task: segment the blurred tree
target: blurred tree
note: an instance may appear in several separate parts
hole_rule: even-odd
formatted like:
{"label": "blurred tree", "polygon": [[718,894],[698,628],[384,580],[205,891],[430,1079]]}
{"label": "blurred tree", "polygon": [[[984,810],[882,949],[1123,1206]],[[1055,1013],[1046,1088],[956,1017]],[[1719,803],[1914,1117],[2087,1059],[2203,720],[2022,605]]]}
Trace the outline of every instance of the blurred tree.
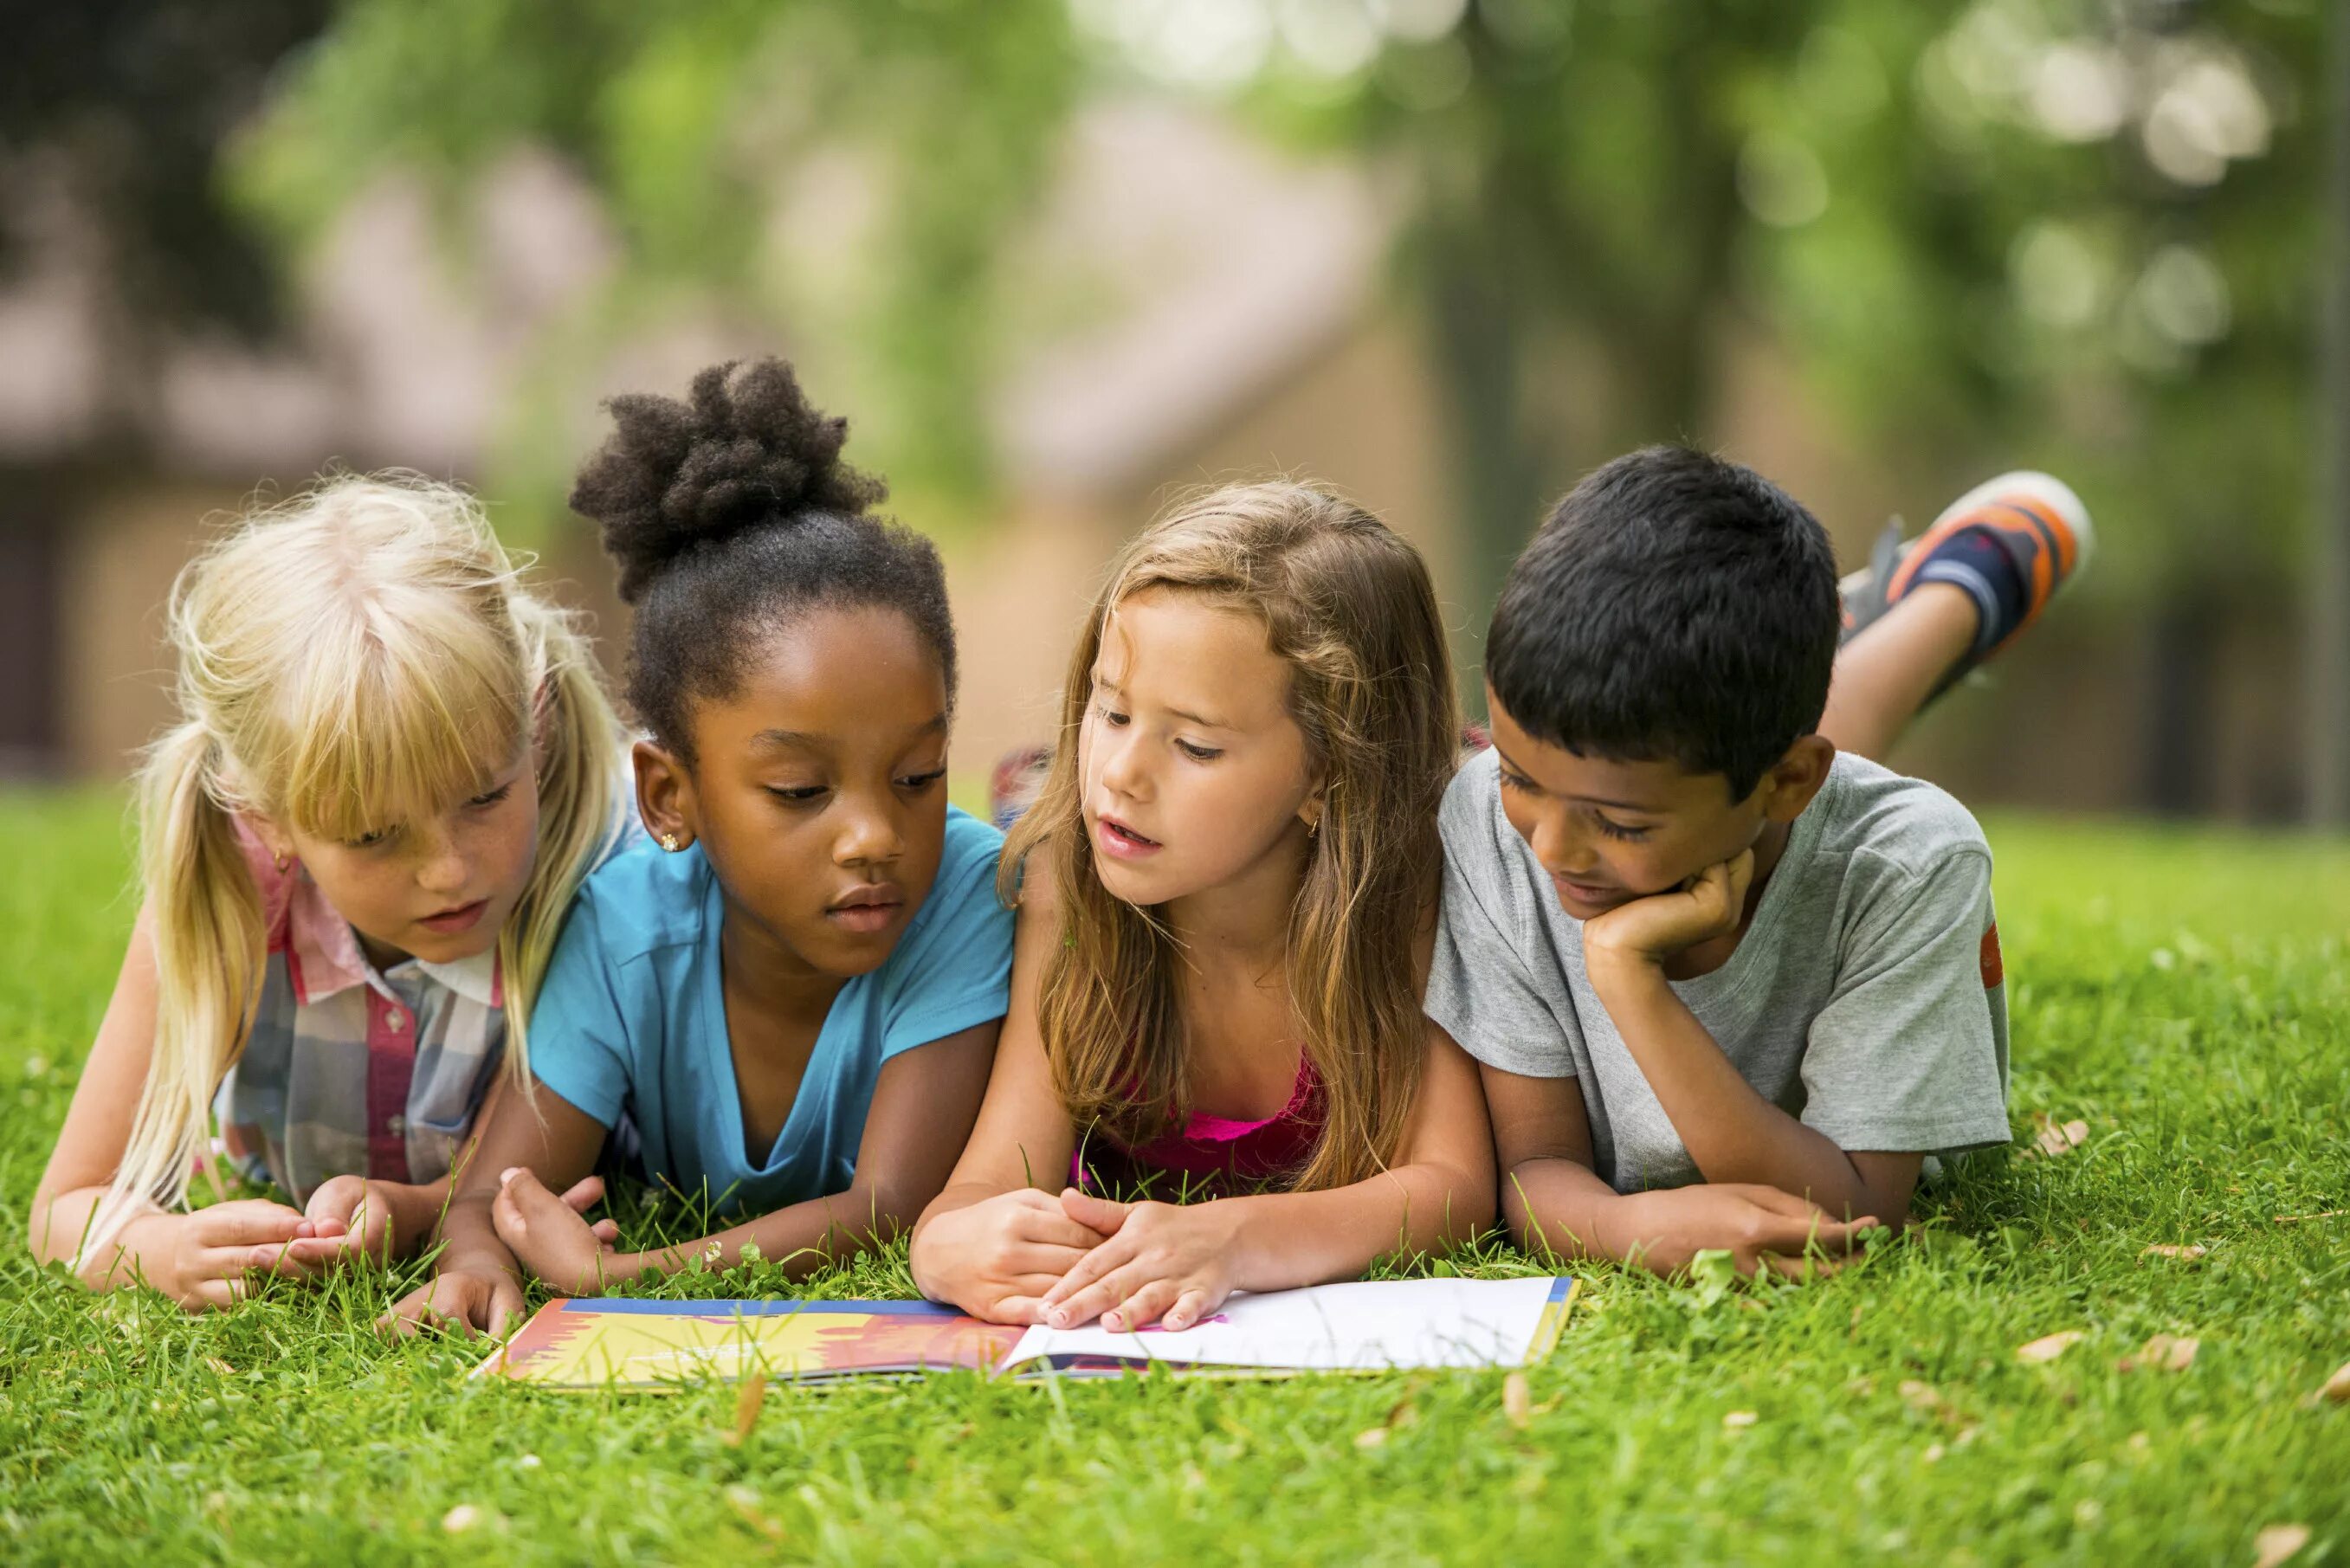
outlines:
{"label": "blurred tree", "polygon": [[226,328],[252,337],[278,324],[279,280],[266,241],[230,208],[214,176],[215,154],[263,99],[274,64],[324,25],[328,0],[94,0],[87,5],[10,6],[7,47],[0,52],[0,269],[21,270],[41,251],[62,252],[103,305],[99,314],[109,342],[102,364],[113,436],[132,435],[152,353],[162,337],[193,328]]}
{"label": "blurred tree", "polygon": [[[1483,602],[1546,498],[1575,471],[1638,442],[1701,437],[1720,394],[1730,327],[1762,327],[1854,433],[1903,471],[1938,472],[1984,452],[2065,472],[2130,540],[2098,574],[2108,600],[2133,604],[2148,624],[2158,708],[2150,783],[2159,805],[2195,805],[2208,639],[2220,618],[2272,614],[2308,536],[2318,137],[2311,133],[2321,26],[2313,0],[1992,0],[1889,6],[1877,0],[1101,0],[1083,14],[1133,62],[1195,66],[1201,12],[1216,12],[1257,114],[1294,137],[1368,152],[1406,172],[1417,212],[1404,259],[1457,415],[1461,496],[1474,532],[1470,602]],[[1540,368],[1576,360],[1594,368],[1563,400]]]}
{"label": "blurred tree", "polygon": [[608,290],[544,347],[536,413],[558,477],[577,453],[542,423],[545,411],[618,338],[666,311],[698,304],[800,334],[856,343],[815,381],[825,402],[859,410],[859,449],[902,484],[968,492],[985,482],[988,454],[981,397],[993,314],[986,308],[1003,227],[1037,186],[1073,87],[1076,63],[1058,0],[687,0],[654,7],[623,0],[347,0],[334,26],[243,153],[238,178],[248,199],[298,241],[317,235],[343,204],[383,174],[420,175],[442,197],[461,196],[495,159],[524,144],[566,158],[601,199],[624,250]]}

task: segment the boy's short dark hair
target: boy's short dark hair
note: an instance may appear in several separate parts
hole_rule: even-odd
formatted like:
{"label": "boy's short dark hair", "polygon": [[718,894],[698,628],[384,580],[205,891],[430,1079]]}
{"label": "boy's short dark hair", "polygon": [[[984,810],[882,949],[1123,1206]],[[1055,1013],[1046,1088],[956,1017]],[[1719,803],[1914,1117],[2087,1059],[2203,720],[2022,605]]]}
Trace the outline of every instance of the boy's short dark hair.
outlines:
{"label": "boy's short dark hair", "polygon": [[1749,469],[1685,448],[1655,446],[1617,459],[1589,475],[1559,503],[1511,568],[1488,637],[1486,673],[1496,701],[1528,735],[1574,752],[1621,759],[1671,759],[1690,772],[1725,774],[1733,799],[1743,799],[1795,740],[1818,727],[1839,639],[1840,608],[1833,554],[1824,529],[1803,505]]}

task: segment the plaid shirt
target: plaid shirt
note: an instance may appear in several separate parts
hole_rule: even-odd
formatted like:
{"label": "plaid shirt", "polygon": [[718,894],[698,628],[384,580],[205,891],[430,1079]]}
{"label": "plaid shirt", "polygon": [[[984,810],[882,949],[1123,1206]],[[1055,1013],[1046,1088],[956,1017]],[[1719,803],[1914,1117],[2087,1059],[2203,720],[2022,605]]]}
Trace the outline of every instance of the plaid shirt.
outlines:
{"label": "plaid shirt", "polygon": [[[504,1043],[503,993],[495,950],[452,965],[409,959],[381,971],[368,961],[354,931],[297,864],[280,872],[262,842],[240,822],[239,838],[263,903],[268,936],[266,967],[252,1033],[214,1097],[223,1153],[245,1176],[275,1182],[302,1200],[330,1177],[348,1173],[398,1182],[432,1182],[445,1175],[494,1078]],[[639,833],[632,789],[620,796],[599,863]]]}

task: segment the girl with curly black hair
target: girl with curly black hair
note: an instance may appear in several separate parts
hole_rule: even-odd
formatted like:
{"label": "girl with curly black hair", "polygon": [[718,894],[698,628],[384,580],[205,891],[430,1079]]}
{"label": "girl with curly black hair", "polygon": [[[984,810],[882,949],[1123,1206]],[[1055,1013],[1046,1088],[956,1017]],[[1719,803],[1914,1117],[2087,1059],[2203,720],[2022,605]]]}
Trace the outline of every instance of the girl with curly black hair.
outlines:
{"label": "girl with curly black hair", "polygon": [[[551,962],[534,1021],[533,1095],[513,1096],[487,1120],[478,1156],[450,1206],[439,1272],[400,1312],[490,1328],[520,1307],[522,1267],[567,1293],[702,1259],[725,1266],[751,1248],[803,1273],[906,1229],[941,1187],[977,1114],[1007,1001],[1013,917],[993,897],[1000,834],[946,804],[947,748],[957,669],[941,558],[928,539],[870,514],[884,486],[840,461],[847,423],[810,409],[787,365],[772,359],[702,371],[686,402],[644,394],[612,400],[616,433],[580,472],[571,505],[598,523],[634,618],[627,695],[648,735],[633,748],[638,805],[651,841],[587,880]],[[708,1199],[739,1223],[691,1244],[619,1254],[556,1195],[588,1175],[625,1119],[638,1175]]]}

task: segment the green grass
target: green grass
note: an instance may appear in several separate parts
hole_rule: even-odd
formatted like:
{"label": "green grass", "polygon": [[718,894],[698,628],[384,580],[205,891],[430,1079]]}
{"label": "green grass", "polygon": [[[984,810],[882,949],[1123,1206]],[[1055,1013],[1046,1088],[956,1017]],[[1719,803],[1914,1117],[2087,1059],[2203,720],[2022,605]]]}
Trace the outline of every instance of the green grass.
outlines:
{"label": "green grass", "polygon": [[[190,1320],[152,1297],[92,1298],[26,1258],[24,1210],[105,999],[130,915],[114,804],[83,796],[0,800],[0,831],[17,862],[0,895],[0,1560],[401,1562],[485,1552],[502,1562],[1281,1561],[2251,1561],[2262,1526],[2309,1525],[2302,1563],[2350,1561],[2350,1409],[2312,1397],[2350,1354],[2350,1218],[2279,1224],[2275,1217],[2350,1208],[2350,847],[2289,838],[2017,822],[1994,825],[2015,1033],[2014,1120],[2085,1119],[2089,1138],[2062,1158],[1981,1161],[1932,1198],[1927,1231],[1814,1288],[1676,1287],[1602,1268],[1556,1355],[1529,1375],[1536,1413],[1523,1431],[1504,1417],[1501,1374],[1187,1386],[1163,1377],[1111,1385],[994,1386],[965,1376],[813,1396],[776,1390],[748,1442],[730,1447],[735,1395],[719,1387],[627,1398],[461,1384],[476,1353],[445,1343],[380,1344],[368,1326],[397,1282],[276,1292],[230,1315]],[[2187,1371],[2117,1371],[2116,1362],[2158,1331],[2201,1340]],[[901,1257],[812,1285],[818,1294],[905,1291]],[[2085,1337],[2053,1365],[2020,1365],[2015,1345],[2064,1328]],[[672,1286],[697,1294],[752,1294],[772,1281],[745,1272]],[[2208,1246],[2199,1264],[2140,1256],[2158,1241]],[[463,1504],[478,1522],[453,1541],[443,1521]]]}

